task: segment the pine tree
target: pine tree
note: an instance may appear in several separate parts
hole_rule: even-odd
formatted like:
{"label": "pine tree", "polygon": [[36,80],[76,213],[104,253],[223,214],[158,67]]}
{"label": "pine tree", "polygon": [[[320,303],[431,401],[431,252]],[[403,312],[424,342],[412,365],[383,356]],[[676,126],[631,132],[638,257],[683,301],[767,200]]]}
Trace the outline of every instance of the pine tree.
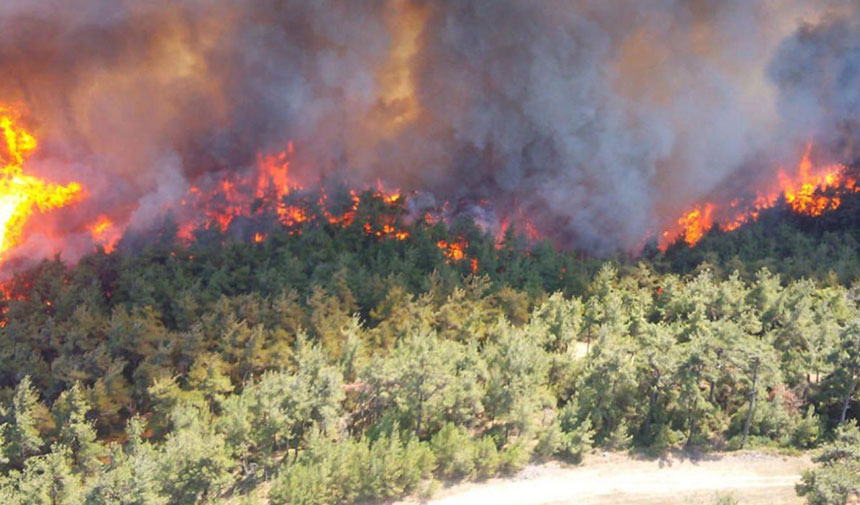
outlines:
{"label": "pine tree", "polygon": [[97,440],[97,435],[92,421],[88,420],[87,416],[91,409],[80,384],[76,383],[71,389],[62,393],[55,402],[52,409],[56,424],[58,428],[57,442],[68,448],[71,461],[72,469],[92,474],[100,464],[98,458],[104,454],[104,448]]}
{"label": "pine tree", "polygon": [[36,410],[39,406],[38,394],[30,381],[29,376],[25,376],[20,382],[16,388],[11,407],[7,412],[6,419],[5,442],[5,457],[14,468],[22,468],[26,459],[39,453],[44,444],[37,427]]}

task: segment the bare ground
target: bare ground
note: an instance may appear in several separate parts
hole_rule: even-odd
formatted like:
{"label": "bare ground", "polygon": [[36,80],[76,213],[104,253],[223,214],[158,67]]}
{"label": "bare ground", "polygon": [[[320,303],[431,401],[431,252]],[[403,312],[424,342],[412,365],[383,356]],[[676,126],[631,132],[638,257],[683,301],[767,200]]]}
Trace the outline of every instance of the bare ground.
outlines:
{"label": "bare ground", "polygon": [[[589,456],[582,465],[574,467],[551,463],[527,468],[512,478],[491,480],[481,483],[459,484],[441,491],[430,501],[429,505],[552,505],[571,504],[594,505],[625,504],[656,505],[710,505],[718,496],[730,494],[741,504],[764,505],[802,504],[803,500],[795,496],[794,486],[803,470],[811,465],[809,456],[786,456],[756,452],[710,454],[694,460],[679,454],[658,459],[637,458],[624,454],[599,454]],[[412,505],[420,502],[412,498],[397,505]]]}

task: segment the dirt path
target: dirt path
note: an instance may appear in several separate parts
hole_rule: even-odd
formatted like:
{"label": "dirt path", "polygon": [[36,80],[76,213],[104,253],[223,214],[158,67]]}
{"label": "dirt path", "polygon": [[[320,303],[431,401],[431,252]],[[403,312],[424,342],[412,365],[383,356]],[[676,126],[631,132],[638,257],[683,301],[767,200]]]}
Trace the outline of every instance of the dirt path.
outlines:
{"label": "dirt path", "polygon": [[[658,460],[635,459],[626,455],[616,454],[590,456],[580,467],[565,467],[555,463],[529,467],[515,477],[508,479],[496,479],[476,484],[461,484],[442,491],[428,504],[433,505],[550,505],[573,504],[591,505],[632,504],[650,505],[654,504],[707,505],[713,503],[719,494],[731,494],[742,504],[802,504],[803,500],[795,497],[794,486],[801,472],[811,464],[808,456],[789,457],[748,452],[708,456],[697,460],[674,457]],[[401,505],[418,503],[414,501],[405,501]]]}

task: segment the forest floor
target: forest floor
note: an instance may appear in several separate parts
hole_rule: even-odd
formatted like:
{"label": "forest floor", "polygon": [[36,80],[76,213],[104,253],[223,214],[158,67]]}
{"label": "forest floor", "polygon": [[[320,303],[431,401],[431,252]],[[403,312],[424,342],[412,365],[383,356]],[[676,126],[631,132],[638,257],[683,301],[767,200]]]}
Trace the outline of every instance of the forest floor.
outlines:
{"label": "forest floor", "polygon": [[[749,451],[736,453],[708,454],[695,458],[677,454],[652,459],[624,453],[600,453],[588,456],[581,466],[571,466],[555,463],[529,466],[514,477],[475,483],[458,484],[441,490],[428,503],[432,505],[553,505],[570,504],[593,505],[626,504],[711,505],[721,496],[731,495],[742,505],[764,505],[803,504],[803,500],[795,495],[794,486],[803,470],[811,466],[810,455],[790,456]],[[396,505],[412,505],[422,502],[411,498]]]}

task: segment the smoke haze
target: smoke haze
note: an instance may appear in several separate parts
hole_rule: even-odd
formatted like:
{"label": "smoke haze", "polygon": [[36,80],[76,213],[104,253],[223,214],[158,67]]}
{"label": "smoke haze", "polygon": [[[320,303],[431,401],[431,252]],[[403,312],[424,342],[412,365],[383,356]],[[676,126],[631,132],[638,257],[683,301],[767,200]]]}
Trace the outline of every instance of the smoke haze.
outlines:
{"label": "smoke haze", "polygon": [[[51,227],[63,226],[73,234],[100,212],[134,228],[147,226],[202,179],[252,166],[258,154],[282,150],[293,140],[297,176],[304,181],[337,179],[361,185],[381,179],[388,186],[428,192],[441,200],[488,201],[499,213],[523,212],[555,243],[599,253],[634,248],[695,202],[726,187],[751,188],[783,166],[794,163],[808,141],[815,140],[821,159],[850,162],[858,156],[857,127],[860,116],[860,10],[848,1],[710,0],[473,0],[469,2],[450,0],[253,0],[123,0],[5,0],[0,8],[0,101],[25,104],[42,146],[31,170],[60,182],[77,179],[88,189],[86,203],[42,218]],[[28,247],[41,252],[59,246],[35,234]]]}

